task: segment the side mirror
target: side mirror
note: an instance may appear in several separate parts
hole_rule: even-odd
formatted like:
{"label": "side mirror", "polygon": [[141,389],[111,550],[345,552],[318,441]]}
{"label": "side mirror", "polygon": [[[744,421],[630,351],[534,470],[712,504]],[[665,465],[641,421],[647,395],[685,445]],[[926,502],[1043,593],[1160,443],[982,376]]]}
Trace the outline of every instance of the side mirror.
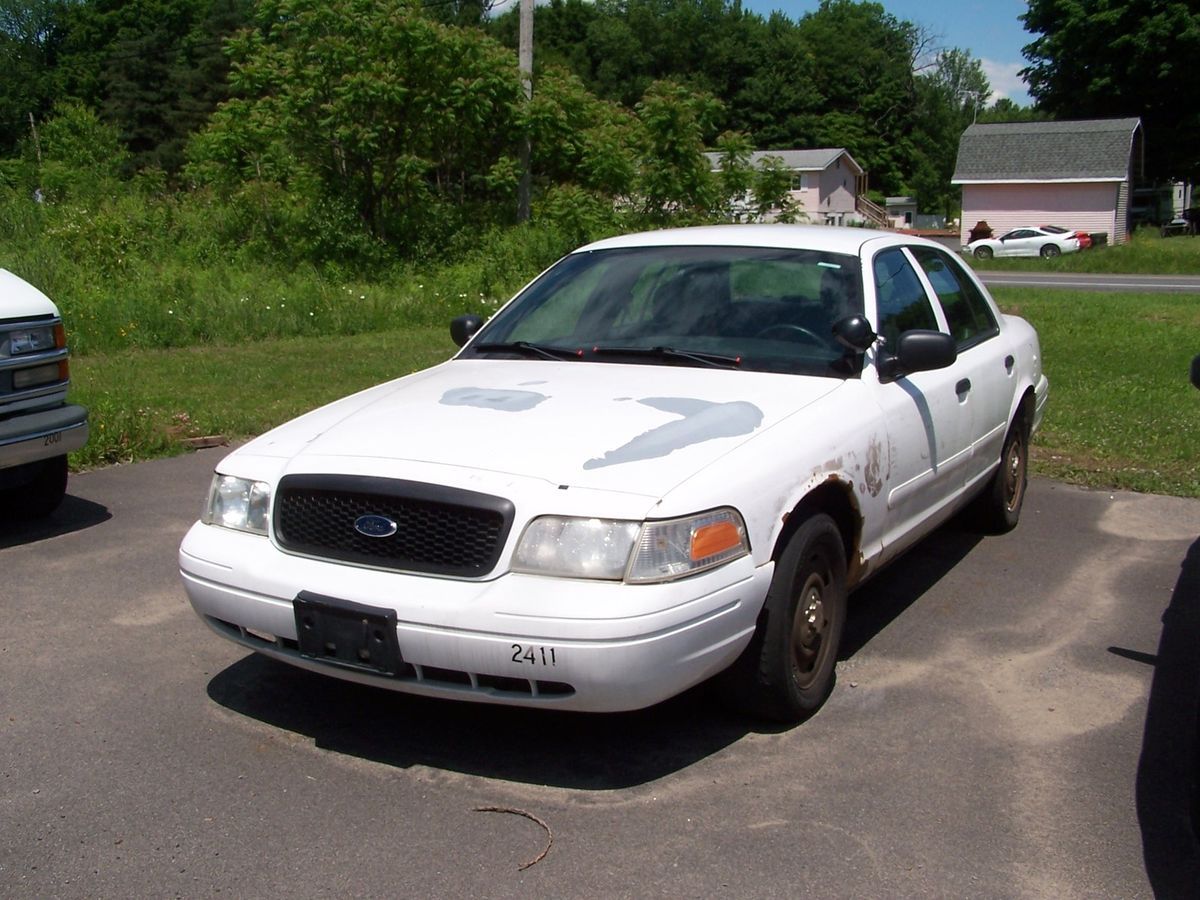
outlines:
{"label": "side mirror", "polygon": [[866,317],[859,315],[853,315],[842,318],[833,324],[833,334],[837,342],[842,346],[852,351],[859,352],[864,352],[870,348],[878,338]]}
{"label": "side mirror", "polygon": [[1195,387],[1200,388],[1200,355],[1193,358],[1190,369],[1190,378],[1191,382]]}
{"label": "side mirror", "polygon": [[907,374],[944,368],[953,364],[957,358],[957,347],[953,337],[942,332],[916,329],[901,333],[892,354],[880,358],[879,373],[881,380],[893,380]]}
{"label": "side mirror", "polygon": [[450,332],[452,339],[458,347],[463,347],[483,325],[483,320],[479,315],[467,314],[454,318],[450,324]]}

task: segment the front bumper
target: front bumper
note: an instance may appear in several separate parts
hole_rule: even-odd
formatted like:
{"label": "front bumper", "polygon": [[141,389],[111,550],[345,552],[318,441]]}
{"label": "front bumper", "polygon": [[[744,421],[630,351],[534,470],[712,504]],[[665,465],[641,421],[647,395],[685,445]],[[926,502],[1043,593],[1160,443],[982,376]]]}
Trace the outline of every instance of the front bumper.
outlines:
{"label": "front bumper", "polygon": [[[642,708],[672,697],[727,667],[750,640],[774,567],[755,567],[749,556],[701,575],[666,584],[635,585],[510,574],[487,581],[467,581],[374,570],[283,554],[268,539],[196,523],[186,537],[178,555],[185,589],[193,608],[213,630],[243,646],[294,665],[344,679],[427,696],[605,713]],[[292,601],[302,590],[393,611],[403,666],[395,678],[301,657]]]}
{"label": "front bumper", "polygon": [[66,454],[82,448],[88,439],[88,413],[84,407],[76,405],[65,405],[33,413],[23,413],[0,421],[0,468],[13,467]]}

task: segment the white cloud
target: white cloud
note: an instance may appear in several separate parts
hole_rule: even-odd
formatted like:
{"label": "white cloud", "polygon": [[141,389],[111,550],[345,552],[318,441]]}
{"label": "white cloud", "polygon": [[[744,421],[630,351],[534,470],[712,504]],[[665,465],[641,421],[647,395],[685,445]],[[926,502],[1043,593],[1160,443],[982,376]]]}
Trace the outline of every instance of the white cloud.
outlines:
{"label": "white cloud", "polygon": [[1022,63],[1007,63],[981,58],[980,63],[992,89],[992,93],[988,99],[989,105],[1002,97],[1006,97],[1021,105],[1028,105],[1031,101],[1028,91],[1028,86],[1018,73],[1026,65]]}

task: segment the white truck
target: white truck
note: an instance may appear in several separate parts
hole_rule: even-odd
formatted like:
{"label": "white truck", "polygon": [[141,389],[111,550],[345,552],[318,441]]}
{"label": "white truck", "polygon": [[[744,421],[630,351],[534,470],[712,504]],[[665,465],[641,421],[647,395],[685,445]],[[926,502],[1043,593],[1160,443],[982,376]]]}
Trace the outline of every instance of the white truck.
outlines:
{"label": "white truck", "polygon": [[84,446],[88,437],[88,413],[84,407],[66,403],[69,380],[68,350],[61,315],[53,302],[41,291],[9,272],[0,268],[0,521],[45,516],[58,507],[65,493],[68,471],[67,454]]}

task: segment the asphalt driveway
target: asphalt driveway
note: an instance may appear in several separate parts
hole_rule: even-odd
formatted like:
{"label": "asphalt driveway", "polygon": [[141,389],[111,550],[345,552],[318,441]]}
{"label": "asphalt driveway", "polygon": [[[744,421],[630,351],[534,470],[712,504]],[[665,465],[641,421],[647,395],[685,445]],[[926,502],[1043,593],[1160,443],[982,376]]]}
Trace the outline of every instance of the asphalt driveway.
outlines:
{"label": "asphalt driveway", "polygon": [[702,688],[647,712],[589,717],[427,701],[328,680],[257,658],[211,634],[186,606],[174,552],[198,509],[218,450],[75,476],[64,508],[47,524],[0,531],[0,894],[6,897],[163,896],[448,896],[513,897],[778,896],[1164,897],[1200,894],[1195,840],[1200,619],[1200,502],[1033,483],[1019,530],[993,539],[944,529],[854,596],[848,638],[834,695],[816,717],[793,730],[764,730],[718,709]]}

